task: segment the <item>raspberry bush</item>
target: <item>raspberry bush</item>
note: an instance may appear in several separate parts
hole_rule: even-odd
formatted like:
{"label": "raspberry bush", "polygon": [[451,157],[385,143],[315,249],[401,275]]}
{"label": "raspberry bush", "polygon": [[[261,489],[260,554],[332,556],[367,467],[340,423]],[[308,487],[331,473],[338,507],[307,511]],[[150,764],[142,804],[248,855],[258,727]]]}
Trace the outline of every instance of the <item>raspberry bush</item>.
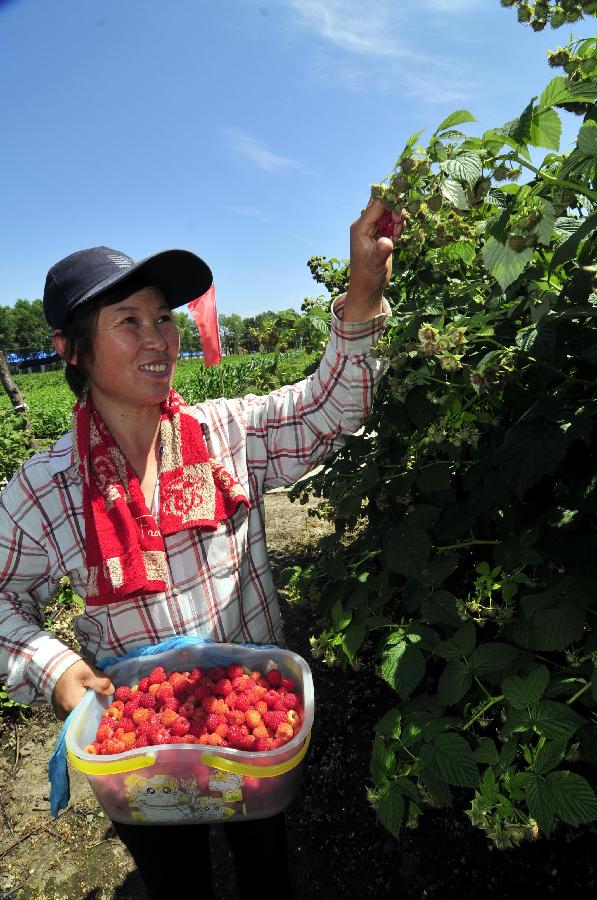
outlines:
{"label": "raspberry bush", "polygon": [[[540,834],[550,836],[561,821],[573,827],[597,819],[597,798],[592,787],[597,759],[597,600],[597,263],[597,42],[593,39],[572,44],[561,51],[582,61],[568,73],[554,77],[515,120],[477,135],[465,135],[460,126],[476,121],[465,109],[446,117],[423,146],[420,133],[410,138],[392,173],[372,190],[389,208],[407,208],[411,222],[395,253],[395,274],[387,292],[394,313],[379,349],[389,368],[364,433],[351,439],[327,468],[294,494],[315,491],[322,499],[319,513],[335,522],[335,533],[322,541],[320,559],[310,568],[289,570],[288,591],[315,602],[323,630],[312,642],[314,652],[333,664],[357,666],[363,656],[374,656],[380,677],[394,688],[397,700],[376,725],[371,762],[371,799],[383,824],[396,836],[430,804],[449,806],[465,797],[469,818],[500,848]],[[309,262],[316,279],[336,294],[347,285],[347,265],[320,257]],[[573,150],[559,149],[562,108],[577,113],[579,128]]]}

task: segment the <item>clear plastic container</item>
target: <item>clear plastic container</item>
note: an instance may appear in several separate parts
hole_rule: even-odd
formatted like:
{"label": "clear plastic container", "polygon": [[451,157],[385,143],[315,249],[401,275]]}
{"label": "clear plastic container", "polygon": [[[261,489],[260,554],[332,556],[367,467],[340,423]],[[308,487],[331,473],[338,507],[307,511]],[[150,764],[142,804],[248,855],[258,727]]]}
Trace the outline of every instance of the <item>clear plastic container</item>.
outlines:
{"label": "clear plastic container", "polygon": [[259,753],[205,745],[162,745],[130,750],[120,754],[99,756],[87,753],[83,749],[94,740],[98,725],[111,700],[88,691],[75,713],[66,734],[67,754],[73,767],[85,773],[92,789],[107,816],[114,821],[131,824],[175,824],[246,820],[272,816],[284,809],[294,799],[300,784],[304,757],[309,743],[314,714],[313,678],[307,664],[300,656],[281,648],[250,648],[239,644],[209,643],[124,661],[107,669],[115,685],[134,684],[160,665],[167,671],[187,671],[196,666],[207,668],[222,665],[238,664],[265,672],[276,667],[295,681],[304,705],[304,719],[300,731],[286,744],[275,750]]}

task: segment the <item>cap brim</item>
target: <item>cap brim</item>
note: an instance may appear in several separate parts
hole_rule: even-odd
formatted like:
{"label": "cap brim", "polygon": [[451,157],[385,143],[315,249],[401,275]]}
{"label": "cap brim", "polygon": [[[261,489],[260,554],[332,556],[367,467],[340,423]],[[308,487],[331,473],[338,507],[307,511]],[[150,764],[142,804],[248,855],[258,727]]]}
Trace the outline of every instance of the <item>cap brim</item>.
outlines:
{"label": "cap brim", "polygon": [[188,250],[171,249],[159,252],[138,262],[118,275],[109,278],[95,286],[91,291],[81,297],[69,311],[71,315],[81,305],[117,287],[125,288],[128,279],[138,284],[140,279],[150,286],[158,287],[164,294],[171,309],[182,306],[203,295],[213,284],[213,276],[210,268],[200,257]]}

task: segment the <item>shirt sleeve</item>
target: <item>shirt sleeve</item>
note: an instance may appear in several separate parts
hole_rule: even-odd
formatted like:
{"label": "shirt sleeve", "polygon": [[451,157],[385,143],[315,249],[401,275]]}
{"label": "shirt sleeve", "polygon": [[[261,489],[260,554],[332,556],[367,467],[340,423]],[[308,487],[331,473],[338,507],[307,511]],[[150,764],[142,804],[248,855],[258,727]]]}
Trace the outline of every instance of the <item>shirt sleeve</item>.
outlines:
{"label": "shirt sleeve", "polygon": [[370,352],[383,333],[386,319],[390,312],[389,304],[384,300],[383,312],[367,322],[344,322],[342,317],[345,297],[341,296],[332,305],[330,338],[317,371],[302,381],[275,391],[263,397],[250,396],[243,399],[247,424],[247,463],[258,477],[263,490],[291,484],[322,462],[344,442],[344,436],[358,431],[371,408],[376,387],[385,369],[385,362]]}
{"label": "shirt sleeve", "polygon": [[43,608],[50,596],[49,559],[41,543],[27,532],[27,522],[33,528],[35,518],[40,519],[33,500],[28,498],[21,470],[0,496],[0,678],[9,696],[20,703],[31,705],[44,699],[50,702],[57,679],[81,657],[43,628]]}

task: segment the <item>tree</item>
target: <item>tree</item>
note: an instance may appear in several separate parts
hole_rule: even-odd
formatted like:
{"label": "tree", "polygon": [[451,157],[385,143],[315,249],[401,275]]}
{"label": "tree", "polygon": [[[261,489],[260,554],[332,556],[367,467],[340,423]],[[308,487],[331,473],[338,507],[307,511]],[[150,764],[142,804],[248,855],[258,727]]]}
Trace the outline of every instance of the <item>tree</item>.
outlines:
{"label": "tree", "polygon": [[174,311],[173,314],[180,336],[180,349],[182,353],[198,353],[201,345],[200,339],[197,327],[194,321],[184,312]]}
{"label": "tree", "polygon": [[219,324],[224,352],[228,354],[238,354],[241,350],[244,327],[242,317],[237,314],[233,314],[227,315],[223,314],[219,316]]}
{"label": "tree", "polygon": [[45,319],[42,301],[38,299],[31,301],[24,299],[18,299],[12,311],[13,325],[13,350],[23,355],[34,357],[40,353],[49,351],[52,347],[50,327]]}

